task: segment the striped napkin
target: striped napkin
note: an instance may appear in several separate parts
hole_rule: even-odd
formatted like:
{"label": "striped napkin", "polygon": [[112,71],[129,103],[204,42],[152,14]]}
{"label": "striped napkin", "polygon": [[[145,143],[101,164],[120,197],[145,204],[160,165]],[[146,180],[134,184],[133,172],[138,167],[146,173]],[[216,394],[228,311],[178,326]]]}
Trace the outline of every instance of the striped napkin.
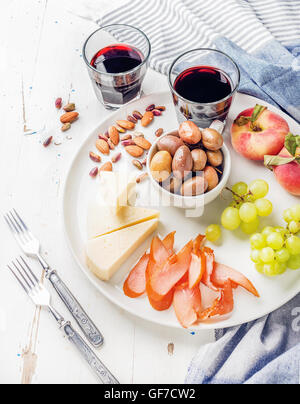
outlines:
{"label": "striped napkin", "polygon": [[[109,2],[94,0],[76,1],[76,7],[81,4],[81,10],[78,14],[103,26],[115,23],[128,24],[138,27],[147,34],[152,44],[151,67],[165,75],[171,63],[178,55],[188,50],[203,47],[218,48],[231,56],[240,67],[242,75],[240,91],[253,95],[280,107],[300,122],[300,0],[125,0],[108,0],[115,10],[103,16],[103,5]],[[300,344],[300,294],[281,309],[270,315],[251,323],[216,333],[216,343],[202,347],[190,366],[186,382],[203,384],[222,383],[249,383],[300,384]],[[122,42],[122,30],[115,38]]]}

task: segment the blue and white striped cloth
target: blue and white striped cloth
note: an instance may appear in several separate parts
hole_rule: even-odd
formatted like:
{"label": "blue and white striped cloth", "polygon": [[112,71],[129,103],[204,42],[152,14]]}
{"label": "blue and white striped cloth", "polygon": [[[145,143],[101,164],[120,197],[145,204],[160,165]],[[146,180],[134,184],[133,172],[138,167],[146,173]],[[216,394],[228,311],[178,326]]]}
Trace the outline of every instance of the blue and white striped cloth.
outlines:
{"label": "blue and white striped cloth", "polygon": [[[91,0],[84,0],[84,18],[90,18],[101,26],[116,23],[124,23],[138,27],[147,34],[152,44],[151,67],[166,75],[170,64],[178,55],[187,50],[203,47],[216,47],[228,54],[239,64],[242,74],[242,80],[240,90],[265,100],[283,109],[300,122],[300,0],[126,0],[122,1],[123,5],[104,16],[100,6],[105,1]],[[217,342],[203,347],[193,361],[189,369],[186,382],[203,384],[224,383],[266,383],[283,384],[300,383],[300,294],[292,302],[274,313],[252,323],[216,333]],[[119,33],[118,40],[122,40],[122,32]],[[113,3],[118,0],[109,0]]]}

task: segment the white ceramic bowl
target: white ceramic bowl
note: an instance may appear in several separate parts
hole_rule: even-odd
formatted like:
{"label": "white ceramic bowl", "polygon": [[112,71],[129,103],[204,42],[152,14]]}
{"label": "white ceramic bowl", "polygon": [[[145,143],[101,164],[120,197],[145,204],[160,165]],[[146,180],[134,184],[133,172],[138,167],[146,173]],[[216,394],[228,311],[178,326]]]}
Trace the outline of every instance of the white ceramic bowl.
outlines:
{"label": "white ceramic bowl", "polygon": [[231,156],[228,147],[224,144],[221,150],[222,150],[224,158],[224,168],[222,177],[217,187],[210,191],[202,195],[194,196],[183,196],[176,194],[174,194],[163,188],[153,177],[150,169],[151,161],[154,156],[158,151],[157,144],[159,140],[168,135],[167,134],[157,139],[153,144],[149,152],[147,162],[147,168],[150,180],[153,188],[159,193],[160,199],[165,206],[171,206],[180,208],[185,209],[200,209],[215,200],[221,193],[225,187],[228,181],[231,171],[232,164],[231,160]]}

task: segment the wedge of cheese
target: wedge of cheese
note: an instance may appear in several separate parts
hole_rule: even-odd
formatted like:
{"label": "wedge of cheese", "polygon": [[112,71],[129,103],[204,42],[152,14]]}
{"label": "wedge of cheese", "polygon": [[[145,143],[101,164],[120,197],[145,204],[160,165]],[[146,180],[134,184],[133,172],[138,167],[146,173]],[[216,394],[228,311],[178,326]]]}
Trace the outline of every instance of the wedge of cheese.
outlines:
{"label": "wedge of cheese", "polygon": [[116,215],[117,215],[121,208],[128,205],[128,201],[135,202],[134,199],[136,195],[136,178],[130,174],[126,171],[124,172],[102,172],[100,178],[100,191],[106,205],[111,207]]}
{"label": "wedge of cheese", "polygon": [[121,208],[117,215],[115,214],[114,209],[108,206],[103,206],[97,201],[90,202],[87,218],[87,234],[89,240],[94,238],[126,228],[152,219],[159,218],[160,214],[159,211],[136,207],[125,206]]}
{"label": "wedge of cheese", "polygon": [[104,281],[110,280],[111,278],[122,265],[133,253],[156,229],[158,225],[158,219],[154,219],[102,236],[92,240],[88,241],[86,248],[87,265],[92,272],[99,278]]}

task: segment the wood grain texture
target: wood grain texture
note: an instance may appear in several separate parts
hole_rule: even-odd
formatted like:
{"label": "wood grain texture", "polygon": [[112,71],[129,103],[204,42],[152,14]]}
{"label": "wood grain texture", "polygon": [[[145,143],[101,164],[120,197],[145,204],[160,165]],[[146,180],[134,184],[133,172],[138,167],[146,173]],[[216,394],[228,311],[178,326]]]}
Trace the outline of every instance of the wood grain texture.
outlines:
{"label": "wood grain texture", "polygon": [[[0,212],[16,206],[42,243],[47,259],[54,268],[58,268],[63,278],[103,332],[107,342],[98,354],[122,383],[183,383],[189,362],[201,344],[213,341],[213,332],[192,335],[186,331],[169,329],[138,320],[113,305],[97,292],[80,271],[68,250],[62,229],[62,207],[61,199],[66,170],[74,154],[89,132],[109,113],[96,101],[81,55],[83,41],[96,27],[92,22],[78,17],[66,10],[66,0],[2,0],[0,6],[0,33],[3,43],[0,58],[1,85],[0,90],[1,122],[0,147],[0,181],[1,187]],[[4,222],[0,219],[0,235],[5,247],[0,249],[0,362],[0,383],[68,383],[73,384],[98,383],[73,349],[63,338],[52,319],[43,311],[39,314],[5,268],[6,264],[20,253]],[[81,117],[67,134],[62,134],[60,130],[59,114],[54,105],[56,97],[62,97],[65,103],[75,102]],[[168,88],[166,78],[149,71],[144,87],[146,93]],[[71,317],[53,292],[53,302],[66,318]],[[46,149],[41,145],[45,138],[53,135],[54,142]],[[38,263],[31,261],[37,274],[41,274]],[[168,347],[171,341],[174,347],[172,356]],[[105,7],[109,7],[109,2],[105,1]]]}

